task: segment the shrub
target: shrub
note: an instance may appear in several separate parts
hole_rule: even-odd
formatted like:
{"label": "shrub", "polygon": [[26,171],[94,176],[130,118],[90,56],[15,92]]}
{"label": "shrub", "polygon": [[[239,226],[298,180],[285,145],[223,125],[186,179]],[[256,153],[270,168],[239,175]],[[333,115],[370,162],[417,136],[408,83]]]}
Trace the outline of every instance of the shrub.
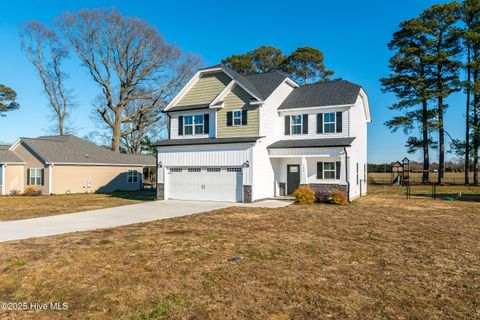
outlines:
{"label": "shrub", "polygon": [[21,194],[19,190],[15,189],[12,189],[10,192],[10,196],[19,196]]}
{"label": "shrub", "polygon": [[294,195],[297,202],[301,204],[313,204],[315,201],[315,193],[310,187],[306,186],[300,186],[295,190]]}
{"label": "shrub", "polygon": [[328,191],[317,191],[315,194],[315,198],[317,203],[330,203],[331,201],[331,193]]}
{"label": "shrub", "polygon": [[331,202],[334,204],[340,205],[344,205],[348,204],[348,201],[346,193],[343,191],[337,190],[333,190],[331,193]]}
{"label": "shrub", "polygon": [[24,196],[38,196],[42,194],[41,190],[37,190],[34,186],[29,186],[25,189],[24,194]]}

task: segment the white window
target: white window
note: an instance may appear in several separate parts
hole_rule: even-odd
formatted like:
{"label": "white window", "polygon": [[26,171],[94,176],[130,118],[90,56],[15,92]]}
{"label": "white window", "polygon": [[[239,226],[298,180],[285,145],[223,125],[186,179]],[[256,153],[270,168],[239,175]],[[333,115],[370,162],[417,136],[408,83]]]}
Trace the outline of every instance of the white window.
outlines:
{"label": "white window", "polygon": [[324,113],[324,133],[335,133],[335,120],[336,116],[335,113]]}
{"label": "white window", "polygon": [[195,115],[194,118],[194,131],[196,135],[199,134],[204,134],[204,118],[203,114],[199,115]]}
{"label": "white window", "polygon": [[232,120],[233,126],[238,126],[242,125],[242,111],[240,110],[234,110],[233,113],[233,122]]}
{"label": "white window", "polygon": [[127,182],[130,183],[138,183],[139,181],[139,175],[137,171],[135,170],[128,170],[127,177]]}
{"label": "white window", "polygon": [[302,115],[292,115],[291,118],[291,134],[302,134]]}
{"label": "white window", "polygon": [[335,167],[335,162],[324,162],[323,165],[323,175],[324,179],[335,179],[336,168]]}
{"label": "white window", "polygon": [[43,185],[42,177],[43,175],[43,169],[39,168],[30,168],[29,171],[29,185],[35,186],[39,186]]}
{"label": "white window", "polygon": [[193,135],[193,116],[184,116],[184,131],[183,129],[184,135]]}

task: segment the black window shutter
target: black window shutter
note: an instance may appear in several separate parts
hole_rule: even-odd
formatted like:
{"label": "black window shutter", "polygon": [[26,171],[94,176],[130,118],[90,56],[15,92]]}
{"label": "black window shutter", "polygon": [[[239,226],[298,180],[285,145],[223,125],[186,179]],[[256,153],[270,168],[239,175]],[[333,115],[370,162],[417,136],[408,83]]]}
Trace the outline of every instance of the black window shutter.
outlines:
{"label": "black window shutter", "polygon": [[317,179],[323,179],[323,162],[317,162]]}
{"label": "black window shutter", "polygon": [[341,166],[341,162],[339,161],[337,161],[336,164],[336,179],[340,179]]}
{"label": "black window shutter", "polygon": [[247,125],[248,123],[248,113],[247,113],[248,111],[246,110],[242,110],[242,125]]}
{"label": "black window shutter", "polygon": [[204,134],[209,134],[209,114],[204,114]]}
{"label": "black window shutter", "polygon": [[303,129],[303,134],[308,134],[308,114],[303,114],[303,119],[302,123]]}
{"label": "black window shutter", "polygon": [[183,135],[183,125],[184,121],[183,116],[179,116],[178,119],[178,134],[179,136]]}
{"label": "black window shutter", "polygon": [[232,115],[233,117],[232,111],[230,111],[226,113],[226,123],[227,127],[233,126],[232,125]]}
{"label": "black window shutter", "polygon": [[322,134],[323,132],[323,113],[318,113],[317,116],[317,134]]}
{"label": "black window shutter", "polygon": [[342,131],[342,114],[344,113],[340,112],[336,112],[336,131],[337,133],[341,133]]}
{"label": "black window shutter", "polygon": [[30,170],[32,169],[28,169],[27,172],[27,185],[30,185]]}
{"label": "black window shutter", "polygon": [[285,116],[285,135],[290,135],[290,116],[286,115],[288,116]]}
{"label": "black window shutter", "polygon": [[43,187],[44,183],[44,169],[41,169],[41,184]]}

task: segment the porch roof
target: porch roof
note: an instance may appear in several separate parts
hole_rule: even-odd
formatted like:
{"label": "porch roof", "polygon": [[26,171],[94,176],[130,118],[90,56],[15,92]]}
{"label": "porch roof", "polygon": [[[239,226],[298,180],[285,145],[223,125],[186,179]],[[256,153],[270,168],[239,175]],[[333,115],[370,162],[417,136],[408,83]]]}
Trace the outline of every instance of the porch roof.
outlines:
{"label": "porch roof", "polygon": [[281,140],[274,143],[269,146],[268,145],[268,149],[274,149],[295,148],[330,147],[349,147],[353,141],[354,141],[355,137],[350,137],[348,138],[334,138],[312,139],[297,139]]}

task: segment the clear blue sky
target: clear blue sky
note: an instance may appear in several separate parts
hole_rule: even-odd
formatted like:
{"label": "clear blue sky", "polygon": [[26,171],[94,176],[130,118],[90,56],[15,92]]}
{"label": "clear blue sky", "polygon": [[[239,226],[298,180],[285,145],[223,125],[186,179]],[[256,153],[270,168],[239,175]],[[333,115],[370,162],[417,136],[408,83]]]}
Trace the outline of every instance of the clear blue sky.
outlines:
{"label": "clear blue sky", "polygon": [[[10,113],[6,118],[0,118],[0,142],[14,142],[18,136],[37,136],[48,133],[50,116],[47,99],[42,93],[41,84],[32,67],[19,49],[18,25],[33,19],[51,25],[53,19],[65,11],[75,11],[82,8],[115,7],[125,15],[139,17],[156,26],[169,42],[174,42],[183,49],[201,55],[205,65],[217,64],[223,57],[236,53],[242,53],[262,45],[270,45],[281,48],[286,54],[300,46],[313,46],[324,52],[327,67],[335,71],[335,78],[340,77],[362,85],[369,95],[373,118],[369,128],[369,162],[388,162],[403,158],[406,153],[404,146],[406,138],[402,133],[390,133],[383,123],[395,114],[386,107],[394,102],[394,97],[381,92],[379,78],[388,74],[387,66],[390,55],[386,45],[401,21],[414,17],[430,5],[444,1],[415,0],[393,1],[272,1],[164,1],[16,1],[3,2],[0,14],[0,83],[10,86],[17,91],[21,109]],[[67,71],[71,77],[68,82],[69,87],[74,89],[78,106],[73,112],[71,121],[78,136],[83,136],[96,129],[90,118],[92,101],[99,91],[72,52],[72,58],[67,65]],[[464,99],[461,94],[449,99],[450,106],[447,112],[446,129],[455,137],[464,137]],[[413,155],[410,159],[420,159],[420,155]]]}

